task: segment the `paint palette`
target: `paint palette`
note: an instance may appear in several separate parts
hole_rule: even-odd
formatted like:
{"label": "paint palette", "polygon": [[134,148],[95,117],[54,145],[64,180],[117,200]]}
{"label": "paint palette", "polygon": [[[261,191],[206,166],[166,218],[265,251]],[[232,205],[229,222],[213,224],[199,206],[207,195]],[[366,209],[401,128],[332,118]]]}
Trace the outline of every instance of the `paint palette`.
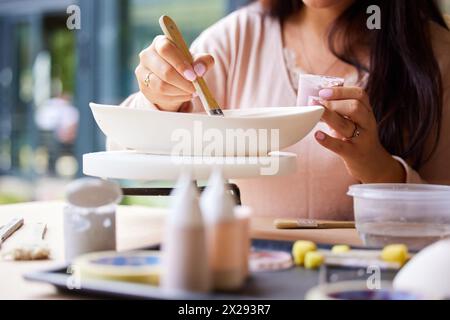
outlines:
{"label": "paint palette", "polygon": [[[83,281],[81,287],[72,287],[73,290],[68,291],[67,283],[73,283],[74,275],[68,272],[67,267],[30,274],[26,275],[26,279],[53,284],[60,289],[75,294],[79,294],[104,297],[112,297],[146,299],[177,299],[181,300],[192,299],[212,300],[217,299],[284,299],[291,300],[304,299],[310,289],[322,284],[350,281],[366,281],[372,274],[365,268],[339,267],[324,266],[318,270],[308,270],[301,267],[294,267],[278,271],[269,270],[252,273],[242,290],[235,293],[227,293],[199,294],[184,292],[167,292],[155,286],[139,283],[95,279]],[[267,250],[291,252],[293,242],[263,240],[252,240],[252,247],[257,250]],[[388,286],[396,274],[396,270],[380,270],[380,277],[381,290],[389,290]],[[319,249],[330,249],[329,245],[321,245]],[[158,250],[159,246],[148,249]]]}

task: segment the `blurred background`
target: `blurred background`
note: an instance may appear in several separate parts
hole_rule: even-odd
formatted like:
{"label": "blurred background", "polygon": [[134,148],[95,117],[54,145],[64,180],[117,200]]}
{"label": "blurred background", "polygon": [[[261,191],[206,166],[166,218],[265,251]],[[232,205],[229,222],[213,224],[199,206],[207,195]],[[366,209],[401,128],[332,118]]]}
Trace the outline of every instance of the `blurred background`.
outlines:
{"label": "blurred background", "polygon": [[[138,61],[138,53],[149,44],[160,31],[158,21],[159,15],[168,14],[175,18],[188,41],[192,41],[204,29],[230,12],[245,4],[245,0],[22,0],[0,0],[0,204],[37,200],[62,199],[67,182],[81,175],[81,160],[84,153],[104,150],[104,137],[96,127],[88,107],[88,102],[118,104],[138,88],[133,74]],[[70,5],[76,5],[80,8],[81,30],[70,30],[66,23],[73,11],[67,12]],[[165,205],[165,200],[126,199],[125,203],[145,202],[151,205]],[[450,0],[440,0],[441,6],[450,14]],[[134,182],[120,182],[129,185]]]}

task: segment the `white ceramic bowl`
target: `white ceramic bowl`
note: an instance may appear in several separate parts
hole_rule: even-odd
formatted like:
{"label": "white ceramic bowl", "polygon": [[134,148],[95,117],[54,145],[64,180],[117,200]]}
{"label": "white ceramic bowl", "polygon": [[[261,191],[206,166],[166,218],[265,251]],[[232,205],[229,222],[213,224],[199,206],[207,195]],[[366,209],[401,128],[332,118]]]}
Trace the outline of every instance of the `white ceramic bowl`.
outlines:
{"label": "white ceramic bowl", "polygon": [[348,194],[354,197],[354,210],[356,227],[365,244],[374,247],[382,247],[388,244],[401,243],[408,245],[410,249],[419,250],[432,243],[444,238],[450,237],[450,186],[407,184],[369,184],[351,186]]}
{"label": "white ceramic bowl", "polygon": [[155,110],[134,109],[116,106],[100,105],[91,102],[90,106],[97,124],[106,136],[123,147],[151,154],[165,154],[185,156],[254,156],[265,155],[273,151],[279,151],[298,142],[312,130],[321,118],[324,108],[319,106],[300,107],[253,108],[236,110],[224,110],[225,117],[210,116],[202,114],[163,112]]}

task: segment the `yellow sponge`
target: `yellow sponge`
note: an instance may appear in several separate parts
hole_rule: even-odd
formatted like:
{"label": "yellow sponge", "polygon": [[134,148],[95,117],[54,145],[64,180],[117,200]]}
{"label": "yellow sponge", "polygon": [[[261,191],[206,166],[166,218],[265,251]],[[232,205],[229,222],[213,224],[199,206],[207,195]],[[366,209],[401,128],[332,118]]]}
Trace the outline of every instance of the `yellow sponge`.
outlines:
{"label": "yellow sponge", "polygon": [[321,252],[314,251],[310,251],[306,253],[304,260],[304,264],[305,268],[310,269],[315,269],[319,267],[323,264],[325,259],[323,254],[319,253]]}
{"label": "yellow sponge", "polygon": [[381,259],[384,261],[389,262],[398,263],[402,265],[407,261],[408,257],[408,249],[406,245],[402,244],[392,244],[384,247],[381,254]]}
{"label": "yellow sponge", "polygon": [[333,253],[337,254],[349,252],[352,249],[347,245],[336,245],[331,248],[332,253]]}
{"label": "yellow sponge", "polygon": [[294,260],[295,264],[299,266],[303,265],[306,253],[310,252],[311,251],[316,251],[317,247],[315,243],[310,241],[306,241],[300,240],[295,242],[292,249],[292,253]]}

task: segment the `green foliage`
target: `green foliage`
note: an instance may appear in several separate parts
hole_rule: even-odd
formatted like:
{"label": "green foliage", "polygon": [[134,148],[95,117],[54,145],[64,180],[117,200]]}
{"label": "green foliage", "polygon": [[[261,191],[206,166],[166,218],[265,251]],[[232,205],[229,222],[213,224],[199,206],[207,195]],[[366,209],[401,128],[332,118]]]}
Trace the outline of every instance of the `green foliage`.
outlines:
{"label": "green foliage", "polygon": [[75,39],[74,33],[64,28],[54,30],[49,36],[49,47],[52,58],[52,78],[57,78],[61,80],[63,85],[63,92],[68,93],[73,93],[75,80]]}

